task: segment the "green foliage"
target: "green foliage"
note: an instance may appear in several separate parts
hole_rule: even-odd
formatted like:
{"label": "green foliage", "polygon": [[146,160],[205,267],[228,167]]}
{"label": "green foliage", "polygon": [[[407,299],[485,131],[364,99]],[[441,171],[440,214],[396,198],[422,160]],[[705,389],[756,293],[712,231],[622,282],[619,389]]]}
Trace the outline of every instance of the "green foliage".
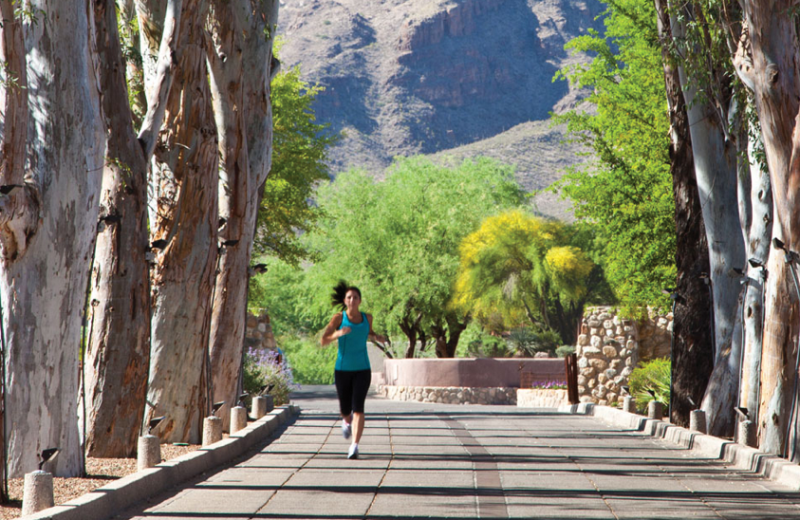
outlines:
{"label": "green foliage", "polygon": [[270,393],[274,399],[274,404],[278,406],[289,403],[289,393],[298,386],[293,381],[292,371],[288,364],[286,359],[279,360],[277,352],[268,350],[256,349],[249,349],[245,355],[243,375],[243,387],[246,392],[255,395],[261,392],[262,387],[269,385],[274,385]]}
{"label": "green foliage", "polygon": [[320,347],[319,342],[313,338],[285,335],[278,338],[277,342],[287,358],[297,383],[311,385],[334,384],[334,370],[337,354],[336,342],[327,348]]}
{"label": "green foliage", "polygon": [[513,353],[509,350],[507,342],[502,338],[488,333],[476,322],[471,322],[462,334],[457,351],[456,357],[490,358],[497,357],[508,357]]}
{"label": "green foliage", "polygon": [[532,357],[536,354],[542,352],[546,353],[551,356],[554,354],[561,340],[560,336],[556,332],[549,330],[538,332],[528,328],[518,328],[512,330],[509,335],[507,340],[513,350],[518,353]]}
{"label": "green foliage", "polygon": [[125,63],[125,69],[128,88],[128,98],[134,121],[141,121],[145,116],[147,109],[144,91],[144,78],[142,68],[143,60],[139,49],[140,37],[139,21],[134,9],[127,10],[124,1],[118,5],[117,16],[118,34],[119,34],[122,56]]}
{"label": "green foliage", "polygon": [[555,351],[556,357],[560,358],[564,358],[571,354],[576,352],[575,346],[567,345],[563,345],[558,347]]}
{"label": "green foliage", "polygon": [[250,277],[248,306],[250,312],[257,314],[266,309],[269,313],[273,332],[276,337],[292,334],[313,334],[324,326],[329,318],[329,306],[322,310],[314,307],[316,288],[309,283],[307,271],[298,266],[291,265],[282,260],[272,257],[265,257],[261,259],[267,266],[267,272]]}
{"label": "green foliage", "polygon": [[322,181],[328,180],[327,149],[340,139],[340,134],[330,132],[327,124],[317,124],[312,106],[322,87],[309,85],[301,80],[299,66],[276,75],[271,84],[271,94],[273,106],[273,144],[272,167],[264,189],[264,193],[258,216],[258,231],[254,244],[256,253],[273,255],[295,265],[311,255],[298,236],[313,229],[322,214],[321,209],[312,202],[314,187]]}
{"label": "green foliage", "polygon": [[448,309],[459,260],[459,245],[464,237],[476,229],[483,219],[494,212],[520,205],[525,195],[513,179],[513,169],[488,159],[469,160],[452,167],[435,164],[424,158],[417,157],[396,160],[381,183],[364,172],[353,170],[340,174],[334,182],[319,189],[318,201],[325,214],[321,220],[319,232],[310,234],[309,238],[320,259],[308,273],[310,282],[318,288],[317,308],[330,309],[328,298],[330,290],[337,280],[344,278],[362,289],[365,304],[374,314],[376,331],[398,332],[420,318],[418,328],[430,337],[456,321],[463,324],[467,313]]}
{"label": "green foliage", "polygon": [[604,266],[606,278],[615,289],[622,310],[633,313],[647,305],[668,305],[661,288],[673,286],[676,274],[674,264],[675,242],[674,205],[669,167],[669,124],[660,45],[658,41],[654,4],[639,0],[619,0],[610,4],[605,21],[606,31],[604,37],[593,31],[568,43],[568,49],[596,54],[589,65],[573,65],[559,72],[556,79],[567,79],[577,87],[593,89],[588,101],[596,108],[592,111],[574,111],[553,118],[555,122],[566,123],[571,137],[592,149],[598,160],[572,169],[554,188],[573,201],[576,218],[594,225],[601,251],[598,261]]}
{"label": "green foliage", "polygon": [[[560,343],[571,342],[573,338],[567,337],[575,328],[575,323],[556,324],[556,318],[563,322],[564,306],[581,307],[587,292],[587,283],[594,266],[581,249],[570,243],[574,235],[566,224],[536,218],[519,210],[511,210],[486,219],[477,230],[466,237],[460,246],[460,264],[451,307],[470,314],[495,332],[520,327],[527,323],[542,332],[557,328],[563,337],[552,345],[552,351]],[[556,313],[551,312],[550,307],[556,307]]]}
{"label": "green foliage", "polygon": [[[630,393],[634,398],[638,408],[642,410],[646,408],[650,401],[654,400],[668,406],[670,398],[670,389],[671,367],[669,359],[664,358],[650,361],[633,370],[629,380]],[[646,390],[650,390],[656,393],[654,397]]]}

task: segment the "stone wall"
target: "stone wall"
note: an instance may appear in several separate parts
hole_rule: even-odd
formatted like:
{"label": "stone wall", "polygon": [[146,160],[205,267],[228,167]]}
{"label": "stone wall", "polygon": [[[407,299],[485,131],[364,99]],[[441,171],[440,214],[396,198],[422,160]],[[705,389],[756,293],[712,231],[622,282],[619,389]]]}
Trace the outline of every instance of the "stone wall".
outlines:
{"label": "stone wall", "polygon": [[592,402],[602,405],[613,403],[620,399],[621,386],[627,385],[629,377],[639,358],[636,327],[633,321],[616,316],[612,307],[596,307],[587,309],[582,321],[576,352],[578,359],[578,394],[581,402]]}
{"label": "stone wall", "polygon": [[379,395],[397,401],[413,401],[429,403],[458,404],[490,404],[497,405],[506,404],[511,405],[516,404],[517,394],[517,388],[496,387],[492,388],[484,387],[432,387],[410,386],[380,385],[377,390]]}
{"label": "stone wall", "polygon": [[269,316],[266,312],[262,311],[259,315],[248,313],[247,318],[245,344],[247,348],[265,349],[275,349],[277,346],[272,329]]}
{"label": "stone wall", "polygon": [[554,408],[569,405],[567,390],[563,389],[529,389],[521,388],[517,390],[517,406],[522,407],[543,408],[541,407]]}
{"label": "stone wall", "polygon": [[639,360],[643,362],[658,358],[670,357],[671,341],[671,336],[673,324],[673,314],[659,315],[651,311],[648,318],[637,322],[637,334],[639,346]]}

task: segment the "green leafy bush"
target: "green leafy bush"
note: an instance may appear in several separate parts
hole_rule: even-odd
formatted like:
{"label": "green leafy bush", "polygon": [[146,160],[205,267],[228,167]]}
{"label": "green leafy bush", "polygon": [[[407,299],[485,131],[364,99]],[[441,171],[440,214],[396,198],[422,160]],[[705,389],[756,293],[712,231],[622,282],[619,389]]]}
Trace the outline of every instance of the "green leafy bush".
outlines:
{"label": "green leafy bush", "polygon": [[576,352],[575,346],[567,345],[563,345],[555,349],[555,353],[558,358],[564,358],[571,354]]}
{"label": "green leafy bush", "polygon": [[[667,406],[668,406],[670,398],[670,388],[671,366],[669,358],[655,359],[642,365],[641,367],[634,369],[630,377],[629,382],[630,391],[640,410],[646,408],[650,401],[655,400]],[[656,395],[654,397],[646,390],[650,390]]]}
{"label": "green leafy bush", "polygon": [[552,356],[555,352],[557,347],[561,341],[559,334],[551,330],[536,332],[528,328],[519,328],[511,331],[508,338],[508,342],[513,350],[526,356],[533,357],[536,353],[545,352]]}
{"label": "green leafy bush", "polygon": [[291,365],[295,380],[299,384],[313,385],[334,384],[334,370],[337,353],[336,342],[325,348],[321,348],[314,338],[286,335],[278,338],[277,342]]}
{"label": "green leafy bush", "polygon": [[479,324],[472,321],[462,333],[456,353],[456,357],[472,357],[479,358],[502,357],[508,357],[512,354],[509,350],[508,345],[504,339],[487,333]]}
{"label": "green leafy bush", "polygon": [[273,397],[275,406],[288,404],[290,391],[299,387],[294,381],[292,371],[285,358],[280,360],[277,351],[249,348],[245,355],[243,378],[243,384],[244,390],[252,395],[258,394],[264,386],[273,385],[273,389],[269,392]]}

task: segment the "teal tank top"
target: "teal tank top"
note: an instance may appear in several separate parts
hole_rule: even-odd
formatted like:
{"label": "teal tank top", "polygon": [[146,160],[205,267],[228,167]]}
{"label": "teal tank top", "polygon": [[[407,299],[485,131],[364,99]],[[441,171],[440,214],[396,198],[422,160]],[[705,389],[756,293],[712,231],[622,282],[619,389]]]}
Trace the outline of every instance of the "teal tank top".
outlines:
{"label": "teal tank top", "polygon": [[353,324],[348,318],[346,312],[342,312],[342,323],[339,329],[346,327],[350,327],[352,331],[348,334],[338,338],[338,355],[335,366],[335,370],[346,371],[351,371],[366,370],[370,369],[370,364],[367,352],[367,340],[370,328],[365,313],[361,313],[362,319],[361,323]]}

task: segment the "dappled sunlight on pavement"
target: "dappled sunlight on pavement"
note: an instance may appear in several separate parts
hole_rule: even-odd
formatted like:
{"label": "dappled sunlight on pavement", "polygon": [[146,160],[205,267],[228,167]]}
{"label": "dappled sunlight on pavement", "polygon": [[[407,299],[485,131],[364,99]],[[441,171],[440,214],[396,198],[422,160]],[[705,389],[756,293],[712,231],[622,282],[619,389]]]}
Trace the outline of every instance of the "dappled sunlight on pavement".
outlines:
{"label": "dappled sunlight on pavement", "polygon": [[367,422],[358,460],[345,459],[349,442],[341,437],[333,387],[311,387],[295,393],[292,400],[304,410],[279,438],[246,459],[155,500],[152,504],[122,517],[149,520],[283,518],[289,519],[408,518],[666,519],[671,518],[760,519],[792,518],[800,514],[800,493],[755,475],[736,470],[717,460],[698,458],[682,448],[631,431],[615,428],[593,418],[505,406],[445,405],[394,402],[370,396],[367,402]]}

